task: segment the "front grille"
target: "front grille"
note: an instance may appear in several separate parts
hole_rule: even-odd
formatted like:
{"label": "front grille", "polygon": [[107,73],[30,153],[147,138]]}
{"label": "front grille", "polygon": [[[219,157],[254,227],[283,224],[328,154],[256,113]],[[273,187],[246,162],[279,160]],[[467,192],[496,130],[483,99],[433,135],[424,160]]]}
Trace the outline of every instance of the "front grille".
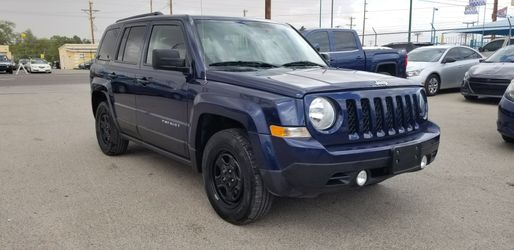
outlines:
{"label": "front grille", "polygon": [[473,93],[481,95],[488,95],[501,97],[505,92],[507,88],[510,83],[510,80],[501,79],[479,78],[470,78],[469,81],[469,85]]}
{"label": "front grille", "polygon": [[[397,95],[399,96],[387,97],[363,98],[359,100],[346,100],[346,107],[348,116],[347,125],[350,140],[356,140],[362,138],[367,139],[375,137],[382,137],[388,135],[400,134],[412,131],[419,128],[418,121],[420,119],[419,114],[418,100],[416,95]],[[360,106],[355,104],[360,103]]]}

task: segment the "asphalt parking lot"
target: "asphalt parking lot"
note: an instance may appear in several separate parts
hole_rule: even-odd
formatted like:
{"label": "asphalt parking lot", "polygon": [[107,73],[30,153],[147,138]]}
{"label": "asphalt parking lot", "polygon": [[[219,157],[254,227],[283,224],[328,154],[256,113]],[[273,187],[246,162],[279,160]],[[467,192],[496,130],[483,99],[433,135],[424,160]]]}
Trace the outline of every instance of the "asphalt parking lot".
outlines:
{"label": "asphalt parking lot", "polygon": [[514,145],[505,144],[496,131],[497,100],[467,102],[458,92],[446,92],[430,99],[430,118],[441,126],[442,138],[438,159],[424,171],[398,176],[378,185],[357,190],[324,195],[314,199],[281,199],[276,201],[269,215],[256,223],[241,227],[226,223],[215,214],[205,195],[201,176],[189,168],[134,144],[130,144],[128,154],[117,157],[108,157],[102,154],[97,145],[90,103],[87,71],[57,71],[52,74],[12,75],[0,74],[0,249],[163,249],[201,248],[218,249],[269,249],[280,248],[303,249],[377,249],[512,249],[514,245]]}

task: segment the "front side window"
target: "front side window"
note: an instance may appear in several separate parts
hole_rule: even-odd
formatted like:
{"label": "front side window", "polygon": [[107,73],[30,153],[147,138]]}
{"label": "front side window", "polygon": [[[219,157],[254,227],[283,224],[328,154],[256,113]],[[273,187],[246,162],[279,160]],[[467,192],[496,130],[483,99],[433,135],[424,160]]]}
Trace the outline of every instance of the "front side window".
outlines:
{"label": "front side window", "polygon": [[103,60],[112,60],[114,56],[115,46],[119,31],[119,29],[111,29],[106,32],[102,41],[98,54],[98,59]]}
{"label": "front side window", "polygon": [[336,31],[335,33],[334,31],[335,47],[335,51],[345,51],[354,50],[358,49],[357,44],[355,40],[354,34],[351,32]]}
{"label": "front side window", "polygon": [[203,50],[206,64],[210,66],[231,65],[235,63],[239,65],[243,62],[254,67],[273,67],[293,65],[327,66],[320,56],[309,44],[304,38],[293,29],[287,25],[255,21],[210,20],[197,20],[195,22]]}
{"label": "front side window", "polygon": [[172,49],[178,51],[181,59],[185,59],[186,55],[186,49],[185,42],[182,30],[180,26],[176,25],[157,25],[153,27],[152,31],[148,50],[145,63],[151,65],[152,63],[152,58],[153,50],[158,49]]}
{"label": "front side window", "polygon": [[138,63],[141,55],[141,49],[142,51],[145,30],[145,26],[135,26],[125,30],[122,43],[120,47],[120,51],[118,54],[117,60],[129,63],[136,64]]}
{"label": "front side window", "polygon": [[308,38],[307,38],[310,43],[314,46],[319,46],[320,50],[320,52],[329,52],[330,50],[329,45],[329,41],[328,32],[324,31],[318,31],[316,32],[311,33],[313,34],[309,34]]}

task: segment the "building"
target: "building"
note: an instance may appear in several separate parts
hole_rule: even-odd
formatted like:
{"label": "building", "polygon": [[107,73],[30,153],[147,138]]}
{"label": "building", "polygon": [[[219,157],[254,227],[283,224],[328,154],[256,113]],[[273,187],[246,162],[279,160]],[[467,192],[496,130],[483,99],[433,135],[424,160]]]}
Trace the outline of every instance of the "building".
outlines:
{"label": "building", "polygon": [[60,65],[61,69],[74,69],[78,68],[78,65],[82,63],[90,60],[95,58],[98,44],[65,44],[59,47],[59,51]]}
{"label": "building", "polygon": [[0,45],[0,55],[4,55],[8,57],[6,58],[12,59],[12,56],[10,51],[9,50],[9,46],[7,45]]}

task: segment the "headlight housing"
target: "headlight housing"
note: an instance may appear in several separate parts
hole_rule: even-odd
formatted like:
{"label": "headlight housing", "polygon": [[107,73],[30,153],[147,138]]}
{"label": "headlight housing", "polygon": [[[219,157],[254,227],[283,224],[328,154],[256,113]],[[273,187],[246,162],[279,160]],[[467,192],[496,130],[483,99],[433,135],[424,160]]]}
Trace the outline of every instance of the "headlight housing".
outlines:
{"label": "headlight housing", "polygon": [[414,71],[409,71],[407,72],[407,76],[410,77],[419,76],[422,70],[412,70]]}
{"label": "headlight housing", "polygon": [[514,80],[512,80],[507,89],[505,93],[506,98],[512,101],[514,101]]}
{"label": "headlight housing", "polygon": [[418,106],[419,115],[423,120],[427,120],[428,118],[428,104],[426,96],[422,90],[421,90],[417,92]]}
{"label": "headlight housing", "polygon": [[336,120],[336,111],[331,101],[326,98],[320,97],[316,97],[311,103],[309,107],[309,114],[308,112],[309,119],[314,128],[319,131],[329,130],[334,124]]}

